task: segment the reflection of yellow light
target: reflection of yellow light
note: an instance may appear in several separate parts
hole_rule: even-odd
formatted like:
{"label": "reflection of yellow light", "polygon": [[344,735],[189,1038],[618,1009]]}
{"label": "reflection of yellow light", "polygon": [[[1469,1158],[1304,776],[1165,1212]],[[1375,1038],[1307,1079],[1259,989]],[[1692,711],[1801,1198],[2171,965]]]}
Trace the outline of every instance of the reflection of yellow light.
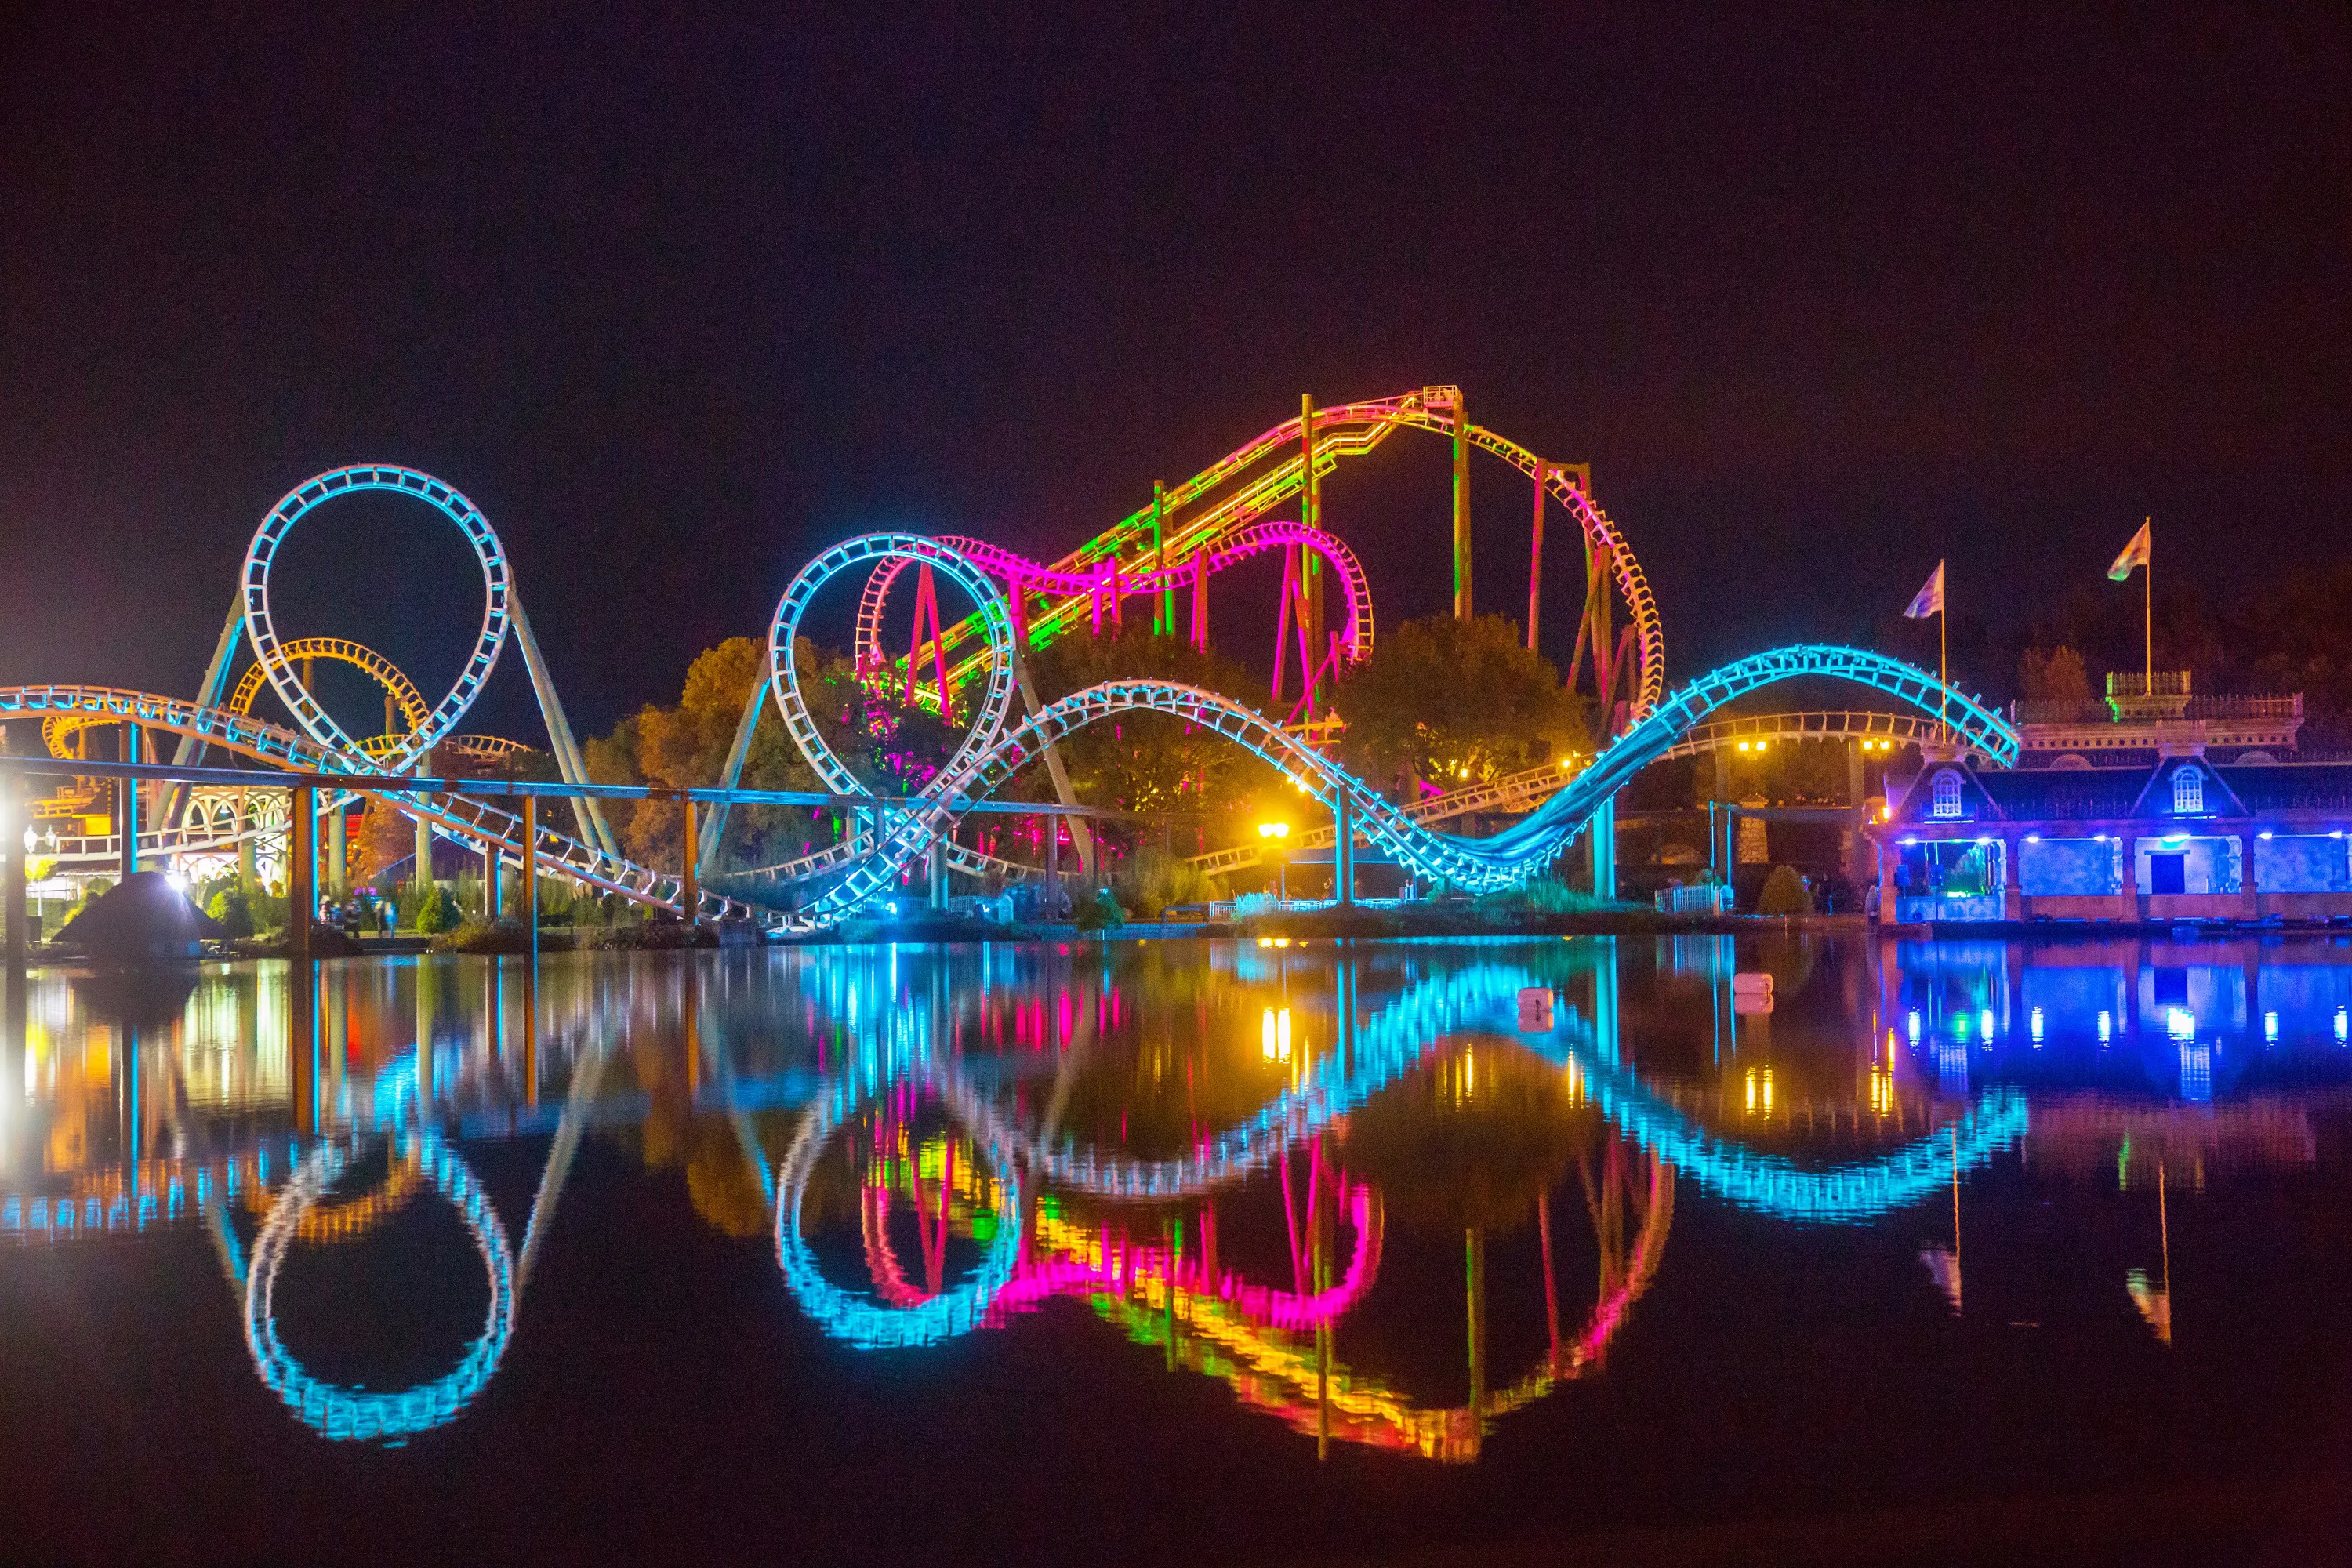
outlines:
{"label": "reflection of yellow light", "polygon": [[1773,1102],[1773,1089],[1772,1074],[1770,1068],[1764,1068],[1759,1076],[1758,1069],[1752,1068],[1747,1070],[1744,1079],[1746,1110],[1752,1114],[1760,1110],[1768,1115],[1771,1112]]}
{"label": "reflection of yellow light", "polygon": [[1292,1055],[1292,1023],[1290,1010],[1286,1007],[1278,1011],[1273,1008],[1265,1008],[1262,1015],[1261,1044],[1263,1058],[1269,1061],[1288,1061]]}

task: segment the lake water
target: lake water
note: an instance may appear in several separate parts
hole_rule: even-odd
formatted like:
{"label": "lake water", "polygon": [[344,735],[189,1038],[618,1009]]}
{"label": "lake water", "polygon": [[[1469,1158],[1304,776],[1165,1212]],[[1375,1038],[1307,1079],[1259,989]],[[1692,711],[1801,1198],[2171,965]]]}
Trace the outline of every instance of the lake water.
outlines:
{"label": "lake water", "polygon": [[12,1006],[0,1103],[0,1557],[177,1560],[1465,1561],[1507,1548],[1549,1562],[2347,1560],[2352,1492],[2352,944],[2324,941],[2029,946],[1793,936],[1336,945],[1205,942],[826,948],[517,960],[371,959],[324,963],[307,992],[282,963],[210,965],[138,984],[41,970]]}

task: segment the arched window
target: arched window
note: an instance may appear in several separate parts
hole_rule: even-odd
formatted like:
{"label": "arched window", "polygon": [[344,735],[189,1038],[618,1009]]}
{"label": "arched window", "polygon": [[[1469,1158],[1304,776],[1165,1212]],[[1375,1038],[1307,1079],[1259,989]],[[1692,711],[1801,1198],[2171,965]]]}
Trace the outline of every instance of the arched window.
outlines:
{"label": "arched window", "polygon": [[1932,813],[1935,818],[1956,819],[1962,816],[1962,785],[1958,772],[1948,770],[1937,774],[1932,786]]}
{"label": "arched window", "polygon": [[2204,812],[2204,776],[2201,770],[2194,765],[2185,765],[2177,770],[2172,778],[2172,803],[2175,815],[2199,815]]}

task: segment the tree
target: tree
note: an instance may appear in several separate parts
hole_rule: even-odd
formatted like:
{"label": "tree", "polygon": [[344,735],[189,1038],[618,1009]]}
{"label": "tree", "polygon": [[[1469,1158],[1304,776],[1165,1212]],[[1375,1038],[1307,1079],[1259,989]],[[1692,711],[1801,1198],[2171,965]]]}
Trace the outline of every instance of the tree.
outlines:
{"label": "tree", "polygon": [[1756,909],[1758,914],[1790,916],[1809,915],[1814,912],[1812,896],[1802,877],[1792,866],[1781,865],[1772,869],[1759,894]]}
{"label": "tree", "polygon": [[1444,616],[1407,622],[1378,637],[1371,658],[1347,676],[1338,690],[1338,707],[1347,723],[1339,752],[1348,765],[1407,799],[1426,778],[1450,787],[1528,768],[1589,745],[1580,697],[1563,688],[1556,668],[1523,645],[1516,624],[1499,616],[1480,616],[1466,620]]}
{"label": "tree", "polygon": [[[1269,771],[1230,741],[1163,713],[1132,711],[1113,716],[1072,735],[1059,747],[1075,791],[1083,803],[1143,813],[1235,810],[1268,782]],[[1214,652],[1197,650],[1182,638],[1152,635],[1141,616],[1123,628],[1072,632],[1028,657],[1041,702],[1051,702],[1094,685],[1115,679],[1151,679],[1200,687],[1255,709],[1254,679],[1242,666]],[[1042,765],[1034,764],[1015,779],[1007,795],[1046,795]]]}
{"label": "tree", "polygon": [[2019,696],[2029,700],[2061,700],[2087,701],[2093,697],[2082,656],[2073,647],[2062,645],[2048,650],[2030,646],[2021,655],[2018,672]]}

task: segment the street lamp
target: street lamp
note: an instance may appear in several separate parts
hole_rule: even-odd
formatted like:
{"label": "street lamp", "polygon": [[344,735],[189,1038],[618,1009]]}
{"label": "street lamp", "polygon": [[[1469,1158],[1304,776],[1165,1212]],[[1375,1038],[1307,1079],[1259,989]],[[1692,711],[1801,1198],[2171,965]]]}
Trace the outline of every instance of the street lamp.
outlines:
{"label": "street lamp", "polygon": [[1277,858],[1277,900],[1279,904],[1286,904],[1286,859],[1281,851],[1290,831],[1290,826],[1285,821],[1267,821],[1257,824],[1257,833]]}

